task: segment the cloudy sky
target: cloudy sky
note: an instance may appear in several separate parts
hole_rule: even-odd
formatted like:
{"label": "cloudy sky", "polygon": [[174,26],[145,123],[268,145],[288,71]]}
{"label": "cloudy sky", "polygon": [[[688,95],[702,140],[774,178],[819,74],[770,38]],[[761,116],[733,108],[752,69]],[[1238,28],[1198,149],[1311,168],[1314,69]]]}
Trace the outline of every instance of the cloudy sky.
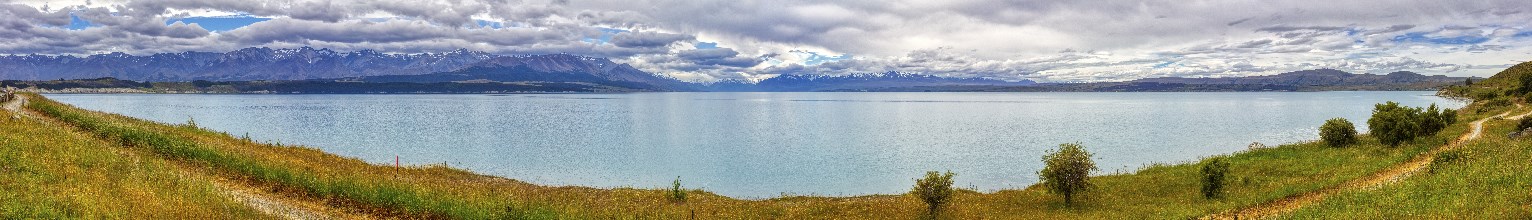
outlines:
{"label": "cloudy sky", "polygon": [[1457,76],[1488,76],[1510,65],[1532,59],[1532,5],[1524,0],[1293,0],[1177,0],[1155,1],[1094,0],[883,0],[849,1],[750,0],[702,1],[654,0],[385,0],[377,1],[319,0],[168,0],[146,1],[0,0],[0,54],[62,54],[85,55],[112,52],[138,54],[192,51],[224,52],[246,47],[291,48],[309,46],[344,51],[371,49],[394,53],[439,53],[463,48],[499,54],[567,53],[603,57],[685,80],[758,79],[779,74],[837,74],[895,71],[951,76],[1054,82],[1116,81],[1165,76],[1202,77],[1261,75],[1306,69],[1331,68],[1355,72],[1384,73],[1403,70]]}

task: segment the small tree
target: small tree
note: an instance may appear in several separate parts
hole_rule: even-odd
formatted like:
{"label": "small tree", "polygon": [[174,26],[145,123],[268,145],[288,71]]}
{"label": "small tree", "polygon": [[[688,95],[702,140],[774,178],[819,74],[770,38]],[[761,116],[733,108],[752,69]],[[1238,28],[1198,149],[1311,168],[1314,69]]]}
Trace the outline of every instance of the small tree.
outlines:
{"label": "small tree", "polygon": [[1419,134],[1419,125],[1416,121],[1419,109],[1401,106],[1397,103],[1391,101],[1383,104],[1376,104],[1372,117],[1368,121],[1368,125],[1371,130],[1372,135],[1378,139],[1382,143],[1389,146],[1396,146],[1401,143],[1412,140]]}
{"label": "small tree", "polygon": [[1322,140],[1332,147],[1344,147],[1355,143],[1357,132],[1354,125],[1345,118],[1334,118],[1326,121],[1320,128],[1320,135]]}
{"label": "small tree", "polygon": [[681,188],[680,176],[678,176],[673,182],[672,188],[669,191],[667,196],[674,202],[685,202],[687,198],[687,192]]}
{"label": "small tree", "polygon": [[1230,164],[1222,157],[1216,157],[1203,161],[1201,170],[1202,178],[1202,186],[1201,190],[1205,198],[1211,199],[1221,197],[1227,179],[1227,174]]}
{"label": "small tree", "polygon": [[928,171],[924,178],[916,180],[916,184],[912,190],[912,194],[918,197],[928,205],[928,214],[934,217],[942,207],[950,201],[954,190],[951,186],[953,183],[952,178],[954,174],[948,171],[943,174],[936,171]]}
{"label": "small tree", "polygon": [[1419,136],[1424,136],[1433,135],[1446,127],[1448,123],[1446,122],[1444,117],[1441,112],[1433,102],[1425,111],[1418,114],[1416,121],[1419,125]]}
{"label": "small tree", "polygon": [[1473,85],[1473,79],[1471,78],[1465,78],[1465,82],[1464,84],[1465,86],[1469,86]]}
{"label": "small tree", "polygon": [[1046,167],[1039,172],[1041,180],[1049,192],[1064,196],[1066,206],[1072,204],[1072,200],[1075,195],[1093,187],[1089,182],[1089,173],[1097,169],[1094,163],[1089,157],[1093,156],[1077,143],[1060,144],[1058,149],[1050,151],[1042,157]]}
{"label": "small tree", "polygon": [[1450,125],[1456,123],[1457,117],[1457,110],[1451,109],[1443,109],[1440,116],[1442,117],[1444,122],[1448,125]]}

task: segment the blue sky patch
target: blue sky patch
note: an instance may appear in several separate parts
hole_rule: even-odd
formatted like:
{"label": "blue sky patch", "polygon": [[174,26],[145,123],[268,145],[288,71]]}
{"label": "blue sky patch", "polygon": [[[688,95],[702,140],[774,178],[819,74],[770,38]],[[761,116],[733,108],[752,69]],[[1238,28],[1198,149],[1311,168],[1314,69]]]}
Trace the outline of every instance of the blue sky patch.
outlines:
{"label": "blue sky patch", "polygon": [[94,26],[93,24],[88,21],[81,18],[71,13],[70,15],[71,19],[70,24],[63,27],[70,30],[82,30],[86,28]]}
{"label": "blue sky patch", "polygon": [[1487,42],[1490,38],[1479,36],[1469,36],[1447,37],[1430,37],[1426,36],[1427,32],[1412,32],[1392,38],[1394,42],[1419,42],[1423,43],[1446,44],[1460,45],[1463,44],[1477,44]]}
{"label": "blue sky patch", "polygon": [[1174,61],[1168,61],[1166,62],[1154,65],[1153,68],[1162,68],[1167,67],[1171,65],[1177,63]]}
{"label": "blue sky patch", "polygon": [[608,42],[617,34],[625,32],[631,32],[628,30],[609,28],[599,28],[602,33],[601,35],[595,38],[585,38],[581,40],[581,41],[593,44],[604,44]]}
{"label": "blue sky patch", "polygon": [[816,52],[801,52],[809,55],[805,60],[804,65],[817,65],[828,62],[844,60],[852,58],[852,56],[848,54],[844,54],[836,56],[828,56],[820,54]]}
{"label": "blue sky patch", "polygon": [[707,49],[718,48],[717,43],[715,42],[699,42],[694,46],[696,50],[697,49]]}
{"label": "blue sky patch", "polygon": [[500,29],[504,27],[504,23],[500,22],[481,20],[475,20],[476,24],[481,28],[483,28]]}
{"label": "blue sky patch", "polygon": [[169,25],[179,21],[180,22],[188,24],[197,24],[204,29],[215,32],[219,32],[232,30],[250,25],[259,22],[270,20],[270,18],[263,18],[247,16],[229,16],[225,17],[196,17],[178,18],[166,19],[166,25]]}

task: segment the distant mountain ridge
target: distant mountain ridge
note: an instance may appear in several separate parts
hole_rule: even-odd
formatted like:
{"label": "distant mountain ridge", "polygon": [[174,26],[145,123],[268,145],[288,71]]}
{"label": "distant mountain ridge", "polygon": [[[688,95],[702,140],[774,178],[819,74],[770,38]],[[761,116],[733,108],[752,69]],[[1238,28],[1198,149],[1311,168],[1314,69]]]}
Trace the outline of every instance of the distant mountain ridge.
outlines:
{"label": "distant mountain ridge", "polygon": [[607,59],[563,54],[551,54],[549,55],[517,56],[505,56],[482,61],[458,70],[418,75],[389,75],[356,77],[341,79],[343,81],[379,83],[440,83],[444,82],[475,83],[546,82],[573,82],[605,85],[640,91],[698,91],[697,85],[667,77],[653,74],[639,70],[627,64],[617,64]]}
{"label": "distant mountain ridge", "polygon": [[1015,82],[983,78],[956,78],[890,71],[879,73],[860,73],[836,76],[826,75],[782,75],[753,83],[730,81],[715,83],[707,86],[708,90],[717,91],[868,91],[912,87],[972,86],[1026,86],[1036,84],[1034,81],[1026,80]]}
{"label": "distant mountain ridge", "polygon": [[916,86],[1003,86],[1030,85],[1031,81],[1013,82],[978,78],[949,78],[918,74],[893,72],[852,74],[839,76],[809,75],[785,75],[753,83],[734,81],[704,84],[686,82],[662,75],[645,72],[627,64],[616,63],[604,58],[562,54],[530,55],[498,55],[463,49],[445,53],[391,54],[370,50],[343,52],[307,47],[292,49],[277,49],[252,47],[223,53],[204,52],[163,53],[140,56],[118,53],[78,56],[13,55],[0,57],[0,79],[30,81],[64,79],[92,79],[105,77],[142,82],[229,81],[283,81],[316,80],[352,83],[412,83],[423,84],[446,83],[572,83],[588,86],[598,91],[855,91],[884,88]]}
{"label": "distant mountain ridge", "polygon": [[[748,91],[771,92],[856,91],[1313,91],[1346,90],[1428,90],[1463,82],[1465,77],[1428,76],[1405,71],[1383,75],[1354,74],[1332,69],[1305,70],[1266,76],[1215,78],[1191,78],[1169,77],[1141,79],[1123,82],[1040,84],[1027,80],[1014,82],[985,78],[956,78],[895,71],[839,75],[819,74],[782,75],[753,82],[732,80],[710,83],[692,83],[645,71],[604,58],[564,54],[526,55],[498,55],[462,49],[445,53],[391,54],[370,50],[343,52],[307,47],[291,49],[251,48],[222,53],[206,52],[164,53],[140,56],[117,53],[84,56],[0,55],[0,79],[16,81],[110,78],[143,82],[181,82],[198,81],[221,82],[236,88],[219,90],[215,92],[244,91],[355,93],[376,92],[439,92],[462,93],[489,92],[634,92],[657,91]],[[203,88],[166,88],[159,91],[204,90]],[[269,83],[233,83],[239,81],[280,81]]]}
{"label": "distant mountain ridge", "polygon": [[1420,83],[1452,83],[1461,82],[1466,78],[1460,77],[1450,77],[1438,75],[1429,76],[1407,71],[1399,71],[1383,75],[1365,74],[1354,74],[1340,70],[1328,69],[1315,69],[1290,72],[1273,75],[1263,76],[1232,77],[1218,78],[1189,78],[1173,77],[1149,78],[1130,81],[1130,82],[1155,83],[1204,84],[1258,84],[1304,86],[1335,86],[1358,85],[1405,84]]}
{"label": "distant mountain ridge", "polygon": [[138,81],[185,81],[200,80],[223,81],[275,80],[294,80],[383,75],[406,75],[450,71],[499,56],[482,52],[464,50],[442,53],[400,54],[388,54],[370,50],[364,50],[342,53],[329,50],[306,47],[287,49],[256,48],[252,47],[224,53],[202,52],[162,53],[143,56],[137,56],[120,53],[100,54],[81,57],[71,56],[20,55],[0,56],[0,78],[14,80],[80,79],[106,77]]}

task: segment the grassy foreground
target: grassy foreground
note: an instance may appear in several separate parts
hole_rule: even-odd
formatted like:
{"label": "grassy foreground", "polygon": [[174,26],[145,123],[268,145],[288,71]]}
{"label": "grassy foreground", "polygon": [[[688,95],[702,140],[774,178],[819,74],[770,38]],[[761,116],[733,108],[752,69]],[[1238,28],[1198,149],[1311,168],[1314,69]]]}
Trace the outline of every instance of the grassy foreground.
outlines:
{"label": "grassy foreground", "polygon": [[1486,123],[1485,135],[1480,139],[1444,153],[1461,156],[1449,161],[1438,158],[1433,171],[1419,174],[1394,184],[1382,186],[1376,189],[1341,193],[1315,205],[1299,210],[1284,218],[1305,219],[1321,218],[1366,219],[1390,219],[1413,218],[1440,219],[1532,219],[1532,172],[1528,172],[1532,162],[1532,144],[1528,144],[1525,137],[1515,140],[1507,138],[1506,134],[1516,129],[1516,120],[1493,120]]}
{"label": "grassy foreground", "polygon": [[44,120],[14,117],[14,113],[0,110],[0,157],[0,219],[65,218],[108,219],[194,219],[269,218],[237,202],[230,200],[215,190],[209,177],[179,170],[172,162],[156,157],[147,157],[125,149],[108,147],[114,145],[97,139],[93,135]]}
{"label": "grassy foreground", "polygon": [[[1438,157],[1431,165],[1436,171],[1420,174],[1393,184],[1369,190],[1344,192],[1318,204],[1301,209],[1285,217],[1304,219],[1321,217],[1355,219],[1392,219],[1409,218],[1432,219],[1532,219],[1532,144],[1529,137],[1510,138],[1506,135],[1516,130],[1518,122],[1514,120],[1491,120],[1485,124],[1485,133],[1480,139],[1443,153],[1453,155],[1449,158]],[[1479,106],[1503,106],[1532,101],[1532,62],[1525,62],[1511,67],[1481,82],[1469,85],[1451,87],[1443,90],[1443,94],[1473,98]],[[1511,114],[1516,116],[1527,112],[1522,111]]]}
{"label": "grassy foreground", "polygon": [[[42,139],[76,137],[79,147],[50,151],[68,157],[91,155],[117,161],[162,161],[184,165],[143,167],[165,177],[178,172],[207,173],[268,189],[292,197],[321,202],[355,212],[381,217],[476,219],[696,218],[716,219],[763,218],[917,218],[925,212],[925,205],[912,195],[874,195],[850,197],[788,197],[763,200],[741,200],[693,190],[684,202],[672,202],[664,189],[606,189],[539,186],[508,179],[485,176],[440,166],[410,167],[402,169],[329,154],[310,148],[258,143],[188,125],[170,125],[76,108],[29,94],[32,101],[26,108],[59,123],[28,126],[60,132],[5,130],[5,155],[32,155],[48,149],[11,146],[49,146],[56,141]],[[1135,173],[1098,176],[1091,180],[1098,187],[1083,194],[1074,206],[1063,206],[1062,199],[1035,187],[984,193],[961,190],[938,218],[966,219],[983,218],[1032,219],[1076,218],[1193,218],[1318,189],[1376,172],[1453,139],[1467,131],[1466,123],[1456,123],[1438,134],[1397,147],[1385,147],[1364,135],[1360,145],[1343,148],[1327,147],[1317,141],[1247,151],[1227,156],[1233,181],[1223,199],[1204,199],[1199,192],[1199,166],[1192,164],[1150,166]],[[29,201],[81,200],[100,201],[101,208],[80,207],[51,203],[0,203],[7,210],[41,210],[26,216],[73,216],[70,210],[101,210],[105,212],[132,212],[139,207],[139,202],[117,202],[112,195],[72,196],[60,194],[20,193],[52,186],[79,188],[105,188],[145,181],[109,177],[104,179],[84,179],[74,184],[51,184],[45,180],[6,186],[3,196],[20,195]],[[243,216],[258,215],[203,188],[199,190],[167,191],[141,200],[170,203],[194,198],[192,207],[209,210],[203,213]],[[31,171],[6,168],[0,176],[22,178],[41,178],[73,172],[60,169]],[[1472,121],[1507,108],[1502,106],[1464,112],[1459,121]],[[93,162],[56,160],[60,167],[93,166]],[[184,179],[186,185],[207,186],[207,179]],[[161,190],[181,190],[188,187],[175,187]],[[147,215],[107,215],[111,216],[156,216]]]}

